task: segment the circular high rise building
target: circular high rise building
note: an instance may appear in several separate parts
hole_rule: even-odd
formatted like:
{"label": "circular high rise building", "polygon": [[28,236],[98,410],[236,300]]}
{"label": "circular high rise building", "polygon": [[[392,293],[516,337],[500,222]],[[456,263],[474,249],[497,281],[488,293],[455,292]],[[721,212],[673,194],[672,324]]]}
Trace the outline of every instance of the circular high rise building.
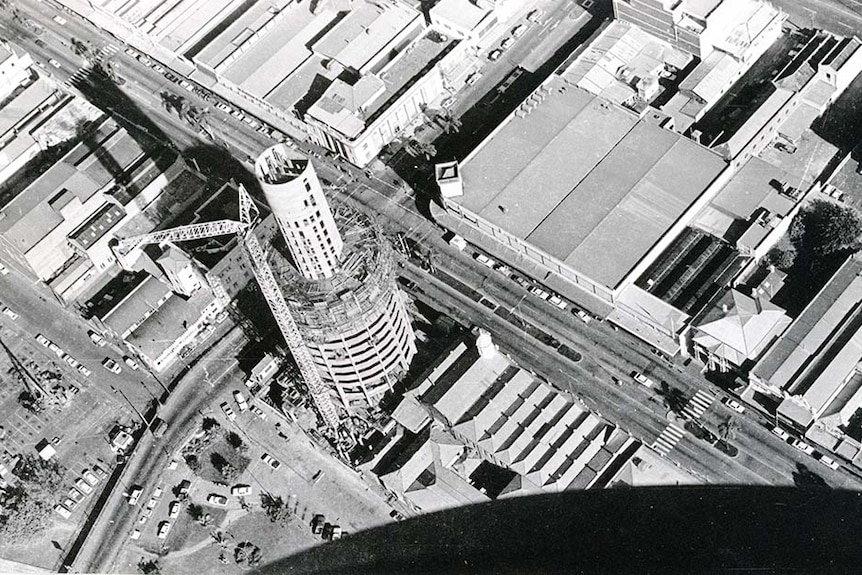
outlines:
{"label": "circular high rise building", "polygon": [[406,371],[416,351],[415,336],[402,296],[396,284],[391,249],[379,232],[364,215],[344,207],[332,213],[310,161],[282,144],[267,149],[256,161],[256,175],[280,228],[284,246],[275,240],[276,249],[270,251],[270,264],[314,362],[336,401],[349,410],[375,405]]}

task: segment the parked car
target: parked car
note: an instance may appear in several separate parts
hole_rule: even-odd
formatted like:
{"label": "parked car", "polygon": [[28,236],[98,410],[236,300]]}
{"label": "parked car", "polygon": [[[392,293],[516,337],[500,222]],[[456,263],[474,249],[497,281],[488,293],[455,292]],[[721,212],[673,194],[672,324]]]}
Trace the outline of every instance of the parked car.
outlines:
{"label": "parked car", "polygon": [[722,398],[722,403],[731,409],[735,411],[740,414],[744,413],[745,409],[743,406],[733,399],[729,398]]}
{"label": "parked car", "polygon": [[122,370],[120,366],[117,363],[117,362],[110,358],[105,358],[102,363],[103,367],[109,371],[115,374],[120,374]]}
{"label": "parked car", "polygon": [[548,292],[536,286],[531,286],[528,291],[532,294],[544,300],[548,300],[550,296]]}
{"label": "parked car", "polygon": [[277,469],[281,466],[280,462],[275,459],[267,453],[265,453],[261,456],[261,460],[268,464],[273,470]]}
{"label": "parked car", "polygon": [[527,20],[534,23],[538,22],[539,18],[543,15],[543,10],[540,9],[536,9],[527,14]]}
{"label": "parked car", "polygon": [[840,470],[840,465],[830,457],[825,455],[820,455],[822,456],[817,460],[824,465],[834,470]]}
{"label": "parked car", "polygon": [[159,501],[155,498],[151,498],[148,502],[146,506],[147,509],[153,509],[157,506],[158,502]]}
{"label": "parked car", "polygon": [[90,485],[95,486],[99,483],[100,479],[90,470],[85,470],[82,474],[84,478]]}
{"label": "parked car", "polygon": [[60,504],[59,504],[54,507],[54,511],[60,515],[62,517],[68,519],[71,515],[71,511],[62,505]]}
{"label": "parked car", "polygon": [[93,470],[97,476],[101,479],[106,479],[108,476],[107,472],[104,469],[98,465],[94,465]]}
{"label": "parked car", "polygon": [[178,486],[178,492],[181,494],[186,494],[189,492],[190,486],[191,484],[189,480],[185,479],[183,480],[182,480]]}
{"label": "parked car", "polygon": [[92,486],[87,483],[83,478],[78,478],[75,482],[75,487],[83,493],[87,495],[92,494],[93,490]]}
{"label": "parked car", "polygon": [[128,356],[123,356],[123,360],[126,365],[133,370],[138,370],[139,368],[139,364],[132,358]]}
{"label": "parked car", "polygon": [[341,538],[342,532],[340,525],[334,525],[326,522],[322,535],[325,540],[336,540]]}
{"label": "parked car", "polygon": [[53,67],[58,69],[62,66],[61,65],[57,60],[53,59],[49,59],[49,64]]}
{"label": "parked car", "polygon": [[136,540],[140,539],[142,532],[138,529],[136,528],[131,532],[130,537],[132,540]]}
{"label": "parked car", "polygon": [[135,505],[139,500],[143,490],[140,486],[136,486],[131,489],[128,495],[128,503],[131,505]]}
{"label": "parked car", "polygon": [[77,370],[84,375],[88,377],[90,376],[92,372],[86,367],[82,365],[77,365]]}
{"label": "parked car", "polygon": [[158,485],[154,490],[152,496],[153,498],[157,499],[161,497],[161,496],[164,492],[164,488],[162,485]]}
{"label": "parked car", "polygon": [[69,355],[65,355],[63,359],[67,364],[76,369],[77,369],[77,367],[81,365],[76,359]]}
{"label": "parked car", "polygon": [[799,439],[795,439],[791,444],[792,446],[806,454],[810,455],[814,452],[814,448],[810,445]]}
{"label": "parked car", "polygon": [[553,294],[548,298],[548,302],[563,310],[568,306],[568,303],[563,300],[557,295]]}
{"label": "parked car", "polygon": [[9,271],[9,270],[4,264],[0,263],[0,275],[8,275]]}
{"label": "parked car", "polygon": [[258,417],[263,420],[266,420],[267,416],[266,413],[259,407],[254,405],[250,407],[250,411],[256,415]]}
{"label": "parked car", "polygon": [[157,535],[159,539],[166,539],[167,535],[171,528],[171,521],[162,521],[159,525]]}
{"label": "parked car", "polygon": [[477,253],[473,256],[478,262],[489,268],[494,268],[496,261],[481,253]]}
{"label": "parked car", "polygon": [[472,73],[471,75],[467,77],[466,82],[467,85],[474,85],[481,77],[481,73],[477,71],[477,72]]}
{"label": "parked car", "polygon": [[512,29],[511,33],[514,38],[518,38],[522,36],[526,31],[527,30],[527,26],[523,24],[519,24]]}
{"label": "parked car", "polygon": [[635,371],[631,375],[634,380],[647,388],[651,388],[655,386],[655,382],[642,373]]}
{"label": "parked car", "polygon": [[510,268],[506,265],[502,263],[497,263],[494,267],[495,270],[499,272],[505,276],[509,276],[512,272],[511,268]]}
{"label": "parked car", "polygon": [[791,436],[783,429],[777,426],[770,431],[782,440],[787,441],[791,439]]}
{"label": "parked car", "polygon": [[506,37],[501,43],[501,47],[504,51],[505,50],[509,48],[514,44],[515,40],[510,37]]}
{"label": "parked car", "polygon": [[531,285],[531,282],[527,279],[521,276],[519,276],[515,275],[512,279],[521,286],[528,290]]}
{"label": "parked car", "polygon": [[465,239],[459,235],[452,235],[452,236],[447,243],[460,251],[462,251],[467,247],[467,243]]}
{"label": "parked car", "polygon": [[574,310],[574,314],[586,324],[590,323],[591,319],[589,315],[583,310]]}
{"label": "parked car", "polygon": [[13,320],[17,320],[19,318],[19,314],[7,306],[4,306],[2,310],[3,315],[5,315]]}
{"label": "parked car", "polygon": [[61,348],[52,342],[50,342],[48,346],[49,349],[54,352],[57,356],[61,358],[65,355],[65,351]]}
{"label": "parked car", "polygon": [[35,337],[38,343],[39,343],[44,347],[48,348],[50,346],[51,342],[50,340],[41,334],[37,334]]}
{"label": "parked car", "polygon": [[503,54],[503,50],[498,48],[491,51],[488,55],[488,59],[491,61],[495,61],[499,59],[502,55]]}
{"label": "parked car", "polygon": [[220,406],[223,412],[229,421],[235,421],[236,417],[235,413],[227,402],[221,402]]}
{"label": "parked car", "polygon": [[73,500],[72,499],[67,497],[63,502],[63,505],[72,511],[78,506],[78,502]]}
{"label": "parked car", "polygon": [[212,505],[219,506],[227,506],[227,499],[225,496],[218,494],[209,494],[207,497],[207,502]]}
{"label": "parked car", "polygon": [[172,501],[169,505],[169,518],[174,518],[178,517],[181,507],[181,501]]}
{"label": "parked car", "polygon": [[248,485],[236,485],[231,488],[231,495],[238,496],[243,496],[248,495],[252,493],[252,487]]}
{"label": "parked car", "polygon": [[322,533],[326,523],[324,515],[320,514],[316,514],[313,518],[311,524],[312,533],[315,535],[318,535]]}
{"label": "parked car", "polygon": [[101,347],[105,346],[107,342],[105,340],[100,334],[94,331],[90,330],[88,333],[89,338],[96,344]]}
{"label": "parked car", "polygon": [[233,395],[236,402],[238,406],[240,412],[244,412],[248,408],[248,404],[245,399],[242,393],[238,390],[234,390]]}

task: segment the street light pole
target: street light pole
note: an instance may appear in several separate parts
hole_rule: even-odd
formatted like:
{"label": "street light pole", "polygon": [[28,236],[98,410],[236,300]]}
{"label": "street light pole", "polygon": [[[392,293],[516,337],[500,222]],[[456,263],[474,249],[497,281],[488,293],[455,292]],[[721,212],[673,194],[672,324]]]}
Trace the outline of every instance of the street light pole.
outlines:
{"label": "street light pole", "polygon": [[149,424],[145,418],[129,399],[122,391],[111,385],[112,392],[119,394],[128,402],[132,409],[138,416],[141,420],[145,427],[145,428],[149,428]]}

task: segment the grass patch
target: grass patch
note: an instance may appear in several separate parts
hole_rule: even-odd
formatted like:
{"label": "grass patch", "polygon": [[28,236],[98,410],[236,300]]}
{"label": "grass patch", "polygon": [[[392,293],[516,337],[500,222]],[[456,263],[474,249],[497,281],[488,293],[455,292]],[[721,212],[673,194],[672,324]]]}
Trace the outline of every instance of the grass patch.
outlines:
{"label": "grass patch", "polygon": [[205,527],[196,521],[186,512],[187,506],[184,506],[169,534],[167,542],[171,548],[177,550],[193,546],[210,537],[210,532],[213,528],[221,523],[228,512],[224,509],[209,507],[203,502],[204,513],[210,514],[212,522],[212,527]]}

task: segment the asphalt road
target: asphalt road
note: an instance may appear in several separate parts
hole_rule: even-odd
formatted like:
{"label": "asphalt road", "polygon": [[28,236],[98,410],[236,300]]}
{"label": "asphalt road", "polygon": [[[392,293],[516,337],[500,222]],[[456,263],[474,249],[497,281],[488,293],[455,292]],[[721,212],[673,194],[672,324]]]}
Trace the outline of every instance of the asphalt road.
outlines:
{"label": "asphalt road", "polygon": [[[75,556],[65,562],[78,572],[107,572],[135,525],[141,512],[171,456],[188,437],[193,428],[201,418],[200,408],[213,402],[240,378],[234,363],[219,372],[205,372],[204,365],[196,365],[179,384],[161,410],[161,417],[170,424],[162,438],[154,438],[151,433],[146,433],[130,458],[119,483],[123,490],[117,489],[110,496],[89,536]],[[209,354],[214,357],[227,357],[244,343],[244,337],[238,327],[217,343]],[[129,505],[125,495],[135,485],[143,486],[144,491],[137,505]],[[174,487],[169,485],[166,491]]]}
{"label": "asphalt road", "polygon": [[[720,393],[699,375],[662,364],[642,343],[594,322],[587,327],[572,316],[530,298],[510,280],[499,277],[465,255],[455,254],[442,240],[442,231],[419,214],[412,196],[391,185],[393,174],[386,172],[356,184],[356,170],[337,161],[320,157],[315,163],[320,175],[339,185],[347,182],[345,171],[353,174],[351,181],[342,187],[338,196],[372,214],[387,227],[403,231],[429,249],[446,255],[437,259],[437,266],[468,284],[486,291],[500,302],[585,355],[582,365],[573,364],[543,344],[526,336],[517,327],[417,272],[411,277],[433,296],[436,306],[469,324],[487,325],[502,346],[510,351],[517,361],[583,398],[588,405],[650,444],[668,424],[661,402],[646,390],[629,383],[622,387],[611,384],[609,375],[638,369],[683,390],[688,395],[701,388]],[[712,482],[790,484],[799,463],[813,469],[832,485],[859,487],[855,476],[845,472],[834,473],[775,438],[767,429],[768,422],[750,411],[736,419],[739,424],[734,441],[742,453],[733,460],[687,434],[670,453],[671,460]],[[162,108],[160,92],[167,89],[205,105],[151,69],[137,63],[118,51],[119,73],[128,81],[122,88],[180,148],[208,141]],[[118,509],[120,494],[113,494],[114,506],[103,513],[121,526],[89,541],[76,566],[93,571],[106,564],[127,534],[125,526],[133,520],[130,510]],[[238,154],[256,155],[272,141],[213,109],[210,122],[214,132]],[[187,401],[173,399],[163,411],[175,420],[168,442],[194,417],[196,406],[209,401],[212,393],[188,395],[182,392]],[[34,49],[37,58],[55,57],[61,64],[60,79],[72,76],[82,63],[58,42],[67,38],[60,30],[59,38],[45,37],[46,50]],[[141,457],[139,466],[130,465],[129,476],[142,485],[157,475],[160,468],[158,458]],[[71,18],[64,28],[69,35],[102,45],[111,39]],[[714,426],[730,412],[716,401],[702,418],[708,426]],[[48,26],[52,13],[46,6],[37,4],[34,18]],[[187,390],[199,389],[193,383]]]}

